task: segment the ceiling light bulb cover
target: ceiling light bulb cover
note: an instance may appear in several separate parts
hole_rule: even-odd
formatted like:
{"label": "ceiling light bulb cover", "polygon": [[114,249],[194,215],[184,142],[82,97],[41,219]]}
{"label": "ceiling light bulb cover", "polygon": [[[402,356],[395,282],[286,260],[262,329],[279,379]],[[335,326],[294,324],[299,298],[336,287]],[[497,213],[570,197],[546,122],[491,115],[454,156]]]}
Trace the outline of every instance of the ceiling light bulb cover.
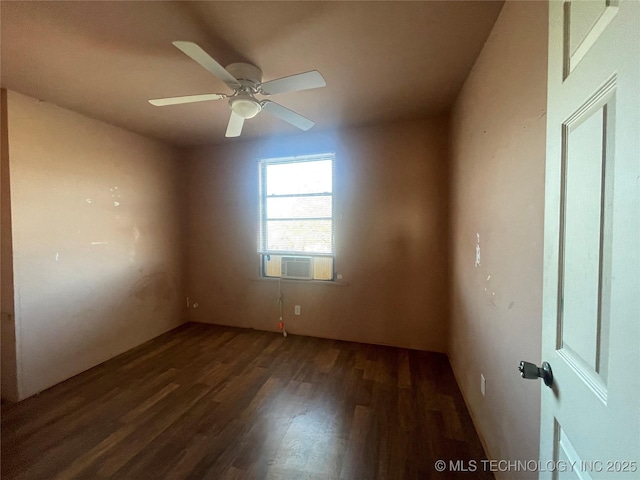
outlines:
{"label": "ceiling light bulb cover", "polygon": [[246,119],[252,118],[256,116],[261,110],[261,106],[259,102],[255,99],[250,96],[246,95],[241,95],[233,98],[229,100],[230,107],[234,113]]}

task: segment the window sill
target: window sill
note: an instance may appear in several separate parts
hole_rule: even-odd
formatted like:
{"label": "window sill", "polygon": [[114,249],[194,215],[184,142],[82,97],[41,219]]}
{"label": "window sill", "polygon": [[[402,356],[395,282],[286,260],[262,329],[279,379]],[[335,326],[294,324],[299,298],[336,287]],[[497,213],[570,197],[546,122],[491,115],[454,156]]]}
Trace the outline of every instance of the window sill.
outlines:
{"label": "window sill", "polygon": [[335,281],[321,280],[307,280],[285,279],[280,279],[276,277],[259,277],[251,279],[252,281],[261,282],[276,282],[280,280],[283,284],[291,283],[296,284],[307,284],[328,286],[339,287],[349,286],[350,284],[342,280]]}

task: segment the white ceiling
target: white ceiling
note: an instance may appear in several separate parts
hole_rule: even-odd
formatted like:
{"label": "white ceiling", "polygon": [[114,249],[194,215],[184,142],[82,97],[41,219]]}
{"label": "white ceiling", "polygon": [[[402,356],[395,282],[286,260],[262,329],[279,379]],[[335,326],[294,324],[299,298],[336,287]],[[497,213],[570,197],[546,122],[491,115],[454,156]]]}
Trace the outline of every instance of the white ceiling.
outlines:
{"label": "white ceiling", "polygon": [[[156,108],[146,101],[152,98],[207,93],[230,93],[223,83],[170,44],[176,39],[197,42],[222,65],[240,61],[250,62],[262,69],[264,81],[314,69],[321,71],[328,85],[324,88],[269,97],[317,122],[314,130],[422,117],[446,112],[451,106],[503,6],[501,1],[404,1],[246,2],[93,2],[1,2],[1,86],[176,145],[210,144],[237,141],[223,137],[230,113],[225,100]],[[245,123],[243,138],[276,133],[294,133],[297,129],[265,113]]]}

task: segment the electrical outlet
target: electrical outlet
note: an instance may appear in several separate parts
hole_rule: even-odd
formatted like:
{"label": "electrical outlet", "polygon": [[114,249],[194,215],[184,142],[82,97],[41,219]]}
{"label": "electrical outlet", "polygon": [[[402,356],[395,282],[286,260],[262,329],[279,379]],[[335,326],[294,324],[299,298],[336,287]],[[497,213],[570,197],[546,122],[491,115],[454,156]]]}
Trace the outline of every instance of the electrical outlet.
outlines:
{"label": "electrical outlet", "polygon": [[480,389],[483,397],[484,395],[485,397],[486,389],[486,380],[483,374],[481,374],[480,385]]}
{"label": "electrical outlet", "polygon": [[301,309],[300,305],[295,305],[294,310],[295,315],[300,315],[301,313]]}

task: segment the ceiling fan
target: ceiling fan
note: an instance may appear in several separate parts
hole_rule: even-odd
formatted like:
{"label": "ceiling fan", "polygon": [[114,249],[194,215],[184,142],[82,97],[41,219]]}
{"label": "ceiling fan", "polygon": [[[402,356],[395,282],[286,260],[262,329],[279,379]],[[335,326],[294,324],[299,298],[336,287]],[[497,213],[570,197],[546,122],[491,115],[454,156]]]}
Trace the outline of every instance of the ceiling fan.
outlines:
{"label": "ceiling fan", "polygon": [[163,106],[217,100],[227,98],[231,113],[226,132],[226,137],[236,137],[241,134],[243,126],[245,120],[255,117],[263,110],[281,119],[302,130],[308,130],[314,125],[313,121],[279,104],[267,99],[257,100],[256,95],[268,96],[288,92],[299,91],[327,86],[323,76],[316,70],[268,81],[263,83],[261,70],[256,66],[245,63],[233,63],[224,68],[198,45],[192,42],[182,41],[176,41],[172,44],[221,80],[234,92],[230,94],[220,94],[216,93],[154,99],[148,101],[155,106]]}

